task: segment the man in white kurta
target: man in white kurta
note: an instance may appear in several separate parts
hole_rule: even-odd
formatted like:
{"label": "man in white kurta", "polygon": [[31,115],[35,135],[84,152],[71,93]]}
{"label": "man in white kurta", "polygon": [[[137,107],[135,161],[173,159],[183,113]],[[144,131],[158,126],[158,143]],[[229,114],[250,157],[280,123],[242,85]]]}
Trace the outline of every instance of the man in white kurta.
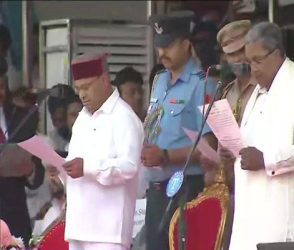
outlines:
{"label": "man in white kurta", "polygon": [[[285,57],[280,38],[280,29],[273,24],[263,23],[254,26],[247,36],[246,55],[251,65],[252,73],[259,83],[253,93],[246,107],[241,125],[241,131],[246,148],[242,149],[240,153],[241,157],[235,161],[235,211],[232,238],[231,239],[230,250],[256,250],[257,243],[294,241],[294,171],[272,177],[273,172],[280,163],[294,156],[294,147],[293,143],[294,129],[294,63]],[[276,34],[275,38],[279,38],[276,43],[269,39],[268,34]],[[264,32],[269,30],[273,32]],[[263,43],[274,42],[267,44]]]}
{"label": "man in white kurta", "polygon": [[68,175],[66,182],[67,194],[66,229],[65,236],[69,243],[70,250],[117,250],[129,249],[131,243],[136,196],[138,169],[140,161],[140,154],[144,136],[141,122],[131,108],[120,98],[117,90],[112,90],[109,81],[105,56],[91,58],[82,58],[72,63],[75,87],[84,105],[72,129],[72,136],[69,146],[68,162],[63,166]]}

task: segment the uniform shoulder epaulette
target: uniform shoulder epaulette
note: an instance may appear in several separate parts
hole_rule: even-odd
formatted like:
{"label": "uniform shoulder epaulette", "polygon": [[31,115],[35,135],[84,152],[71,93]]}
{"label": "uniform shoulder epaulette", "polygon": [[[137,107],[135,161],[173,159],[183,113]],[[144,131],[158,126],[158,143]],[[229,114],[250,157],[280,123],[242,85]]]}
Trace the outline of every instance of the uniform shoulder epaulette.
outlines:
{"label": "uniform shoulder epaulette", "polygon": [[199,80],[205,80],[206,74],[203,70],[200,71],[195,74],[201,79]]}

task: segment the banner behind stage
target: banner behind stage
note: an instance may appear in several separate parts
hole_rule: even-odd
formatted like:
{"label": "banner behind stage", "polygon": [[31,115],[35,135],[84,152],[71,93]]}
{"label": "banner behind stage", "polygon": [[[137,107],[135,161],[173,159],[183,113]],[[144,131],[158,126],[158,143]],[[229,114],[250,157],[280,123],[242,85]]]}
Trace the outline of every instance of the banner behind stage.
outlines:
{"label": "banner behind stage", "polygon": [[142,227],[145,223],[146,205],[146,199],[137,199],[136,202],[136,208],[134,218],[133,239],[135,237],[141,229]]}

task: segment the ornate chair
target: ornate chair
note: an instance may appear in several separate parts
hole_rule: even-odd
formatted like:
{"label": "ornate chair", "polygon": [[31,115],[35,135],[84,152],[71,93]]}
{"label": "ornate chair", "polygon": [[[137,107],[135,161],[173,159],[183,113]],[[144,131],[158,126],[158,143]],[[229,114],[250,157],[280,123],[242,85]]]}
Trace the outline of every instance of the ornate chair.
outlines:
{"label": "ornate chair", "polygon": [[[204,189],[204,191],[198,195],[198,197],[190,202],[186,203],[184,214],[187,223],[186,250],[220,250],[223,242],[223,237],[229,206],[229,192],[228,188],[225,184],[225,177],[224,168],[222,166],[216,175],[214,184]],[[178,208],[171,219],[169,231],[169,242],[170,250],[179,250],[178,242],[178,226],[180,215],[180,209]]]}
{"label": "ornate chair", "polygon": [[43,234],[37,244],[36,248],[39,250],[51,250],[55,249],[62,250],[67,250],[69,249],[68,242],[65,241],[64,238],[65,227],[64,212],[60,217],[53,222]]}

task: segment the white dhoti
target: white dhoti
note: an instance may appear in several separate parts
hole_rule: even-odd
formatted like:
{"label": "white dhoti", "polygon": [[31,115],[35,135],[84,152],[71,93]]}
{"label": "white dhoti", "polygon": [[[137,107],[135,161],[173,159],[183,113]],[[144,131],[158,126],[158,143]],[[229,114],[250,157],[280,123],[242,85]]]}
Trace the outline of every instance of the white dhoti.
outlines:
{"label": "white dhoti", "polygon": [[129,249],[120,244],[101,243],[92,242],[88,242],[78,241],[71,240],[70,242],[69,240],[69,250],[127,250]]}

